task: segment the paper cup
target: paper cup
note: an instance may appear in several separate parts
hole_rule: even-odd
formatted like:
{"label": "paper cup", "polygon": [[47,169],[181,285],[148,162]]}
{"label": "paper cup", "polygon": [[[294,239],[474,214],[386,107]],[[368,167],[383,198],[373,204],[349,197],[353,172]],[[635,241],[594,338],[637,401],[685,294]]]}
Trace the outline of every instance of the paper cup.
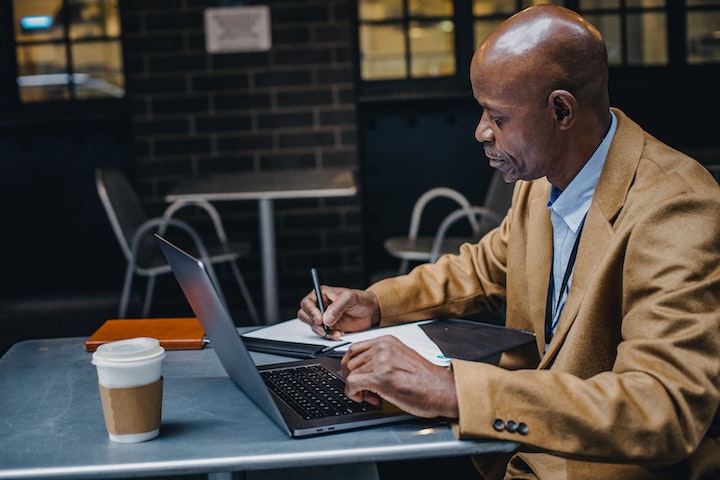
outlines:
{"label": "paper cup", "polygon": [[96,365],[101,399],[106,426],[110,440],[123,443],[134,443],[149,440],[158,436],[161,420],[162,398],[162,384],[161,367],[165,352],[156,339],[143,337],[103,344],[98,347],[92,358],[92,363]]}

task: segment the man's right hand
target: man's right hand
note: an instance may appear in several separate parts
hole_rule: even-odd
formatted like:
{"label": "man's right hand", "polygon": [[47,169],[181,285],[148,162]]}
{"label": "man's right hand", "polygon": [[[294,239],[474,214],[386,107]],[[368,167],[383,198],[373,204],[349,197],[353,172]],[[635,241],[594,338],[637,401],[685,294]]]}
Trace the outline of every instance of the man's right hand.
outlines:
{"label": "man's right hand", "polygon": [[314,291],[312,291],[301,300],[297,316],[302,321],[310,325],[313,331],[320,336],[326,337],[322,322],[330,328],[330,338],[338,340],[347,332],[353,332],[365,330],[378,325],[380,321],[380,313],[379,302],[373,293],[367,291],[322,285],[321,290],[325,307],[325,316],[321,314]]}

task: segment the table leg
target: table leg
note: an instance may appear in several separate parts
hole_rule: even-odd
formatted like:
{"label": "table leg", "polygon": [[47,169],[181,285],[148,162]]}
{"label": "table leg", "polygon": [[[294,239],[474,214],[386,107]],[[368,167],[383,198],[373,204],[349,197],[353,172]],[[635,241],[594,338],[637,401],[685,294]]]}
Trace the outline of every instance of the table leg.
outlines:
{"label": "table leg", "polygon": [[271,324],[280,321],[279,314],[278,289],[275,233],[275,229],[273,207],[272,199],[263,198],[259,200],[259,214],[260,242],[263,285],[265,324]]}

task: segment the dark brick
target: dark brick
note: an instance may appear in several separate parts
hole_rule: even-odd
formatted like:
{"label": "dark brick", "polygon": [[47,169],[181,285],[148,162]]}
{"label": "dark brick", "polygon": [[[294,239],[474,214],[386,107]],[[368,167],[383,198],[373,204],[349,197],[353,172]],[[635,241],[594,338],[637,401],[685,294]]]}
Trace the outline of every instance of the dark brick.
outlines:
{"label": "dark brick", "polygon": [[327,6],[303,6],[299,7],[295,5],[286,4],[281,6],[273,6],[271,10],[271,19],[273,23],[277,25],[288,24],[301,24],[311,22],[327,21],[329,12]]}
{"label": "dark brick", "polygon": [[312,83],[312,73],[308,70],[301,71],[297,70],[286,70],[282,71],[260,72],[255,74],[255,85],[259,87],[288,86],[308,85]]}
{"label": "dark brick", "polygon": [[154,52],[178,52],[183,50],[183,38],[181,34],[174,33],[170,34],[166,33],[160,34],[153,33],[152,35],[126,35],[123,40],[123,48],[126,55],[131,55],[135,54],[144,55]]}
{"label": "dark brick", "polygon": [[351,65],[345,66],[338,66],[330,68],[326,68],[318,69],[316,74],[319,84],[331,84],[346,83],[351,84],[354,80],[354,72]]}
{"label": "dark brick", "polygon": [[206,138],[193,138],[181,137],[183,138],[171,139],[158,139],[155,144],[155,152],[159,155],[171,155],[197,153],[201,153],[208,152],[211,147],[210,140]]}
{"label": "dark brick", "polygon": [[355,126],[356,118],[356,114],[354,109],[346,109],[342,110],[322,111],[320,113],[320,121],[321,125],[348,125]]}
{"label": "dark brick", "polygon": [[277,98],[278,106],[283,107],[311,106],[318,105],[324,105],[331,104],[333,100],[332,92],[328,90],[312,90],[310,91],[286,91],[278,93]]}
{"label": "dark brick", "polygon": [[157,115],[180,114],[202,112],[207,111],[209,106],[209,100],[207,96],[181,97],[177,97],[173,96],[154,99],[151,106],[153,114]]}
{"label": "dark brick", "polygon": [[262,108],[271,106],[271,95],[268,93],[247,93],[240,92],[236,93],[222,93],[215,95],[214,107],[218,111],[232,110],[255,109]]}
{"label": "dark brick", "polygon": [[280,148],[312,147],[325,146],[333,145],[335,141],[335,135],[331,132],[313,132],[309,133],[304,133],[282,134],[278,136],[278,140]]}
{"label": "dark brick", "polygon": [[235,90],[245,88],[248,86],[248,76],[243,74],[238,75],[216,74],[202,74],[193,77],[192,82],[192,90],[197,91]]}
{"label": "dark brick", "polygon": [[203,55],[186,55],[182,56],[174,55],[171,56],[150,56],[149,61],[149,68],[150,72],[183,72],[195,70],[206,71],[206,57]]}
{"label": "dark brick", "polygon": [[262,129],[292,127],[309,127],[313,125],[313,116],[312,112],[299,112],[297,113],[276,113],[262,114],[258,115],[258,128]]}
{"label": "dark brick", "polygon": [[273,145],[272,135],[251,134],[251,135],[224,137],[219,138],[217,142],[218,150],[222,152],[242,150],[271,149]]}
{"label": "dark brick", "polygon": [[128,93],[132,95],[161,94],[171,92],[183,92],[185,89],[185,82],[184,78],[178,76],[168,77],[152,76],[154,77],[134,77],[126,79],[126,88]]}
{"label": "dark brick", "polygon": [[328,48],[319,48],[309,49],[301,45],[300,48],[278,51],[275,54],[275,63],[285,65],[297,65],[320,64],[324,64],[329,63],[332,59],[332,50]]}
{"label": "dark brick", "polygon": [[211,56],[211,63],[213,68],[218,70],[235,69],[247,70],[249,68],[266,66],[270,64],[270,52],[244,52],[241,53],[215,54]]}
{"label": "dark brick", "polygon": [[281,45],[310,43],[310,33],[308,27],[296,27],[281,28],[274,28],[272,34],[272,43],[276,46]]}
{"label": "dark brick", "polygon": [[239,131],[243,131],[250,130],[253,121],[249,115],[226,115],[224,116],[215,116],[209,117],[205,116],[197,117],[195,122],[197,131],[201,133],[221,132],[238,130]]}
{"label": "dark brick", "polygon": [[285,154],[263,155],[260,159],[261,168],[264,170],[283,170],[288,169],[311,168],[315,166],[317,162],[317,159],[314,153],[303,153],[301,154]]}
{"label": "dark brick", "polygon": [[202,11],[190,12],[181,12],[177,10],[173,10],[163,9],[163,10],[149,13],[146,17],[146,24],[149,31],[166,31],[192,29],[202,29],[204,26],[204,21]]}
{"label": "dark brick", "polygon": [[147,120],[137,120],[133,122],[133,130],[135,135],[144,136],[178,134],[189,134],[190,129],[189,124],[187,119],[171,119],[165,120],[149,119]]}

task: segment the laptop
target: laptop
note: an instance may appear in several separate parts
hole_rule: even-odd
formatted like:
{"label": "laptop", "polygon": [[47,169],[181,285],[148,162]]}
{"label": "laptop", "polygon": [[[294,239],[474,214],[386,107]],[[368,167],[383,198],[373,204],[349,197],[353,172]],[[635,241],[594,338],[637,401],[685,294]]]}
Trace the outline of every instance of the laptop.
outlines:
{"label": "laptop", "polygon": [[229,376],[245,394],[253,400],[277,425],[289,435],[297,438],[368,427],[408,420],[415,417],[386,402],[379,408],[366,403],[353,402],[344,395],[345,383],[340,373],[340,359],[335,357],[322,357],[256,367],[232,320],[230,313],[213,283],[204,263],[156,234],[160,246],[187,300],[203,327],[212,347]]}

